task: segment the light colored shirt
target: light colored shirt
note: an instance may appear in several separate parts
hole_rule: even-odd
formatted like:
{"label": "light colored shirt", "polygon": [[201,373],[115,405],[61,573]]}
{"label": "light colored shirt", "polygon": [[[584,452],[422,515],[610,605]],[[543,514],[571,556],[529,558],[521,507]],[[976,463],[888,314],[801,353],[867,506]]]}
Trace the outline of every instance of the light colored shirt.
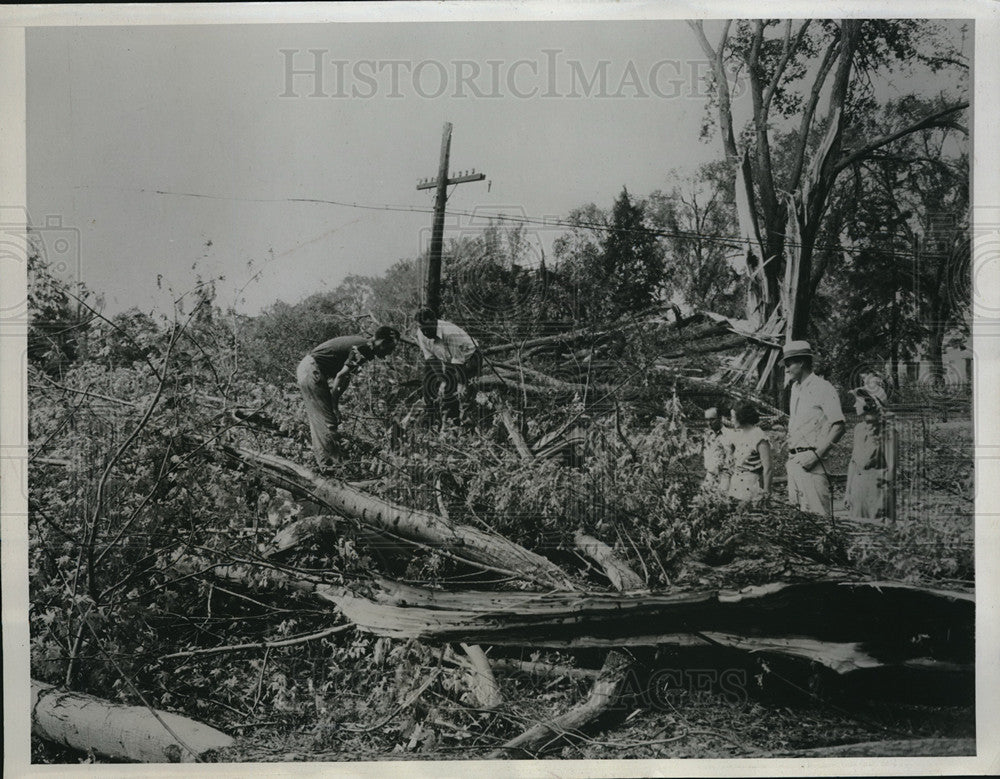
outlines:
{"label": "light colored shirt", "polygon": [[437,323],[436,339],[428,339],[418,328],[416,338],[418,344],[425,359],[435,358],[447,364],[464,364],[477,349],[475,341],[462,328],[448,321],[439,319]]}
{"label": "light colored shirt", "polygon": [[837,392],[831,383],[811,372],[802,382],[793,382],[790,399],[790,411],[788,427],[788,448],[819,447],[826,439],[833,424],[845,421]]}
{"label": "light colored shirt", "polygon": [[707,473],[717,475],[726,470],[728,465],[729,433],[725,427],[717,433],[710,428],[705,431],[704,439],[703,462]]}

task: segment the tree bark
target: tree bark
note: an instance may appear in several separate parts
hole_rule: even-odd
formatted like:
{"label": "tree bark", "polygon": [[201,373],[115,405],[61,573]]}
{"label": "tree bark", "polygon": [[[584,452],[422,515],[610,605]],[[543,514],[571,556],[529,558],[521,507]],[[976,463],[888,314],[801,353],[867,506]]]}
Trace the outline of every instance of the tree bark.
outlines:
{"label": "tree bark", "polygon": [[410,638],[432,643],[474,642],[491,644],[560,648],[689,645],[698,641],[810,660],[839,673],[876,667],[970,668],[974,660],[974,598],[966,593],[893,583],[826,580],[788,584],[778,583],[736,590],[673,591],[668,593],[564,593],[438,592],[382,581],[375,593],[365,596],[335,592],[326,594],[359,629],[393,638]]}
{"label": "tree bark", "polygon": [[468,563],[514,575],[544,586],[571,588],[565,573],[552,562],[494,533],[469,526],[451,523],[432,513],[407,507],[370,495],[339,481],[323,479],[306,468],[286,459],[232,446],[220,446],[221,450],[234,459],[259,467],[265,474],[300,494],[308,495],[338,514],[355,519],[379,533],[384,533],[393,538],[431,546]]}
{"label": "tree bark", "polygon": [[479,645],[473,645],[462,643],[460,645],[467,656],[471,669],[470,690],[482,709],[492,709],[500,705],[503,700],[487,657]]}
{"label": "tree bark", "polygon": [[94,752],[111,758],[146,763],[202,762],[211,758],[210,752],[232,746],[233,738],[211,727],[182,716],[141,706],[123,706],[86,694],[62,691],[49,684],[31,680],[31,704],[32,732],[39,737],[77,750]]}
{"label": "tree bark", "polygon": [[615,589],[619,591],[641,590],[645,584],[641,577],[616,555],[612,548],[598,539],[578,531],[574,534],[574,542],[577,549],[599,564]]}

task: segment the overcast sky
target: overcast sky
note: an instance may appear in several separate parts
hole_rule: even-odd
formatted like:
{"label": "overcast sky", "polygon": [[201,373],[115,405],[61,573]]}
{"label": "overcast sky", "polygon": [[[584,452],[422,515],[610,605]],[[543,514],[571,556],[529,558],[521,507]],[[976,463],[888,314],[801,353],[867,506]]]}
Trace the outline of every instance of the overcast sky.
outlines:
{"label": "overcast sky", "polygon": [[[449,197],[450,209],[560,217],[589,201],[608,208],[624,184],[639,197],[666,186],[670,169],[690,170],[721,155],[718,139],[698,140],[704,114],[704,57],[683,21],[619,22],[285,25],[30,29],[27,34],[28,210],[36,227],[54,216],[42,234],[48,255],[104,295],[108,310],[164,308],[168,300],[156,281],[184,292],[201,276],[225,275],[219,302],[253,314],[278,298],[292,303],[315,291],[333,288],[349,273],[377,274],[426,245],[430,214],[297,202],[299,198],[430,209],[434,191],[415,191],[418,178],[436,176],[442,125],[454,123],[451,172],[477,168],[490,182],[460,184]],[[898,90],[920,84],[899,76]],[[246,283],[263,266],[258,282]]]}

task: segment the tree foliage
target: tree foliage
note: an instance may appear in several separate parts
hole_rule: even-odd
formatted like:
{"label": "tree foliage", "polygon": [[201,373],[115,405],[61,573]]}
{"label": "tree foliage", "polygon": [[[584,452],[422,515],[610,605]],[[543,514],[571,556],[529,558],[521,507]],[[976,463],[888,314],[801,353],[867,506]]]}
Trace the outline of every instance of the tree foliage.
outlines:
{"label": "tree foliage", "polygon": [[[843,365],[855,371],[889,363],[894,377],[901,362],[927,356],[936,382],[943,379],[943,352],[949,338],[967,332],[971,281],[971,254],[968,229],[968,159],[964,147],[964,134],[959,128],[930,128],[905,136],[864,162],[858,163],[834,192],[828,226],[837,225],[836,234],[829,230],[821,237],[831,255],[841,255],[831,266],[829,284],[820,283],[826,259],[820,254],[815,281],[818,287],[817,326],[830,328]],[[882,119],[871,119],[874,134],[901,115],[926,113],[927,102],[906,98],[886,106]]]}
{"label": "tree foliage", "polygon": [[725,163],[710,163],[700,167],[692,176],[682,181],[675,172],[670,190],[657,190],[649,196],[650,221],[662,234],[665,245],[664,284],[668,297],[679,299],[688,306],[697,310],[707,310],[737,317],[741,316],[743,295],[732,257],[740,251],[740,244],[732,239],[738,234],[730,173]]}
{"label": "tree foliage", "polygon": [[[792,337],[805,337],[817,280],[813,278],[813,255],[836,184],[844,171],[903,137],[928,128],[955,125],[956,116],[966,107],[966,67],[936,23],[914,20],[885,20],[801,21],[758,20],[725,23],[718,41],[710,41],[703,22],[692,22],[692,28],[713,68],[713,100],[725,157],[737,174],[737,198],[741,236],[747,241],[746,268],[750,285],[748,315],[762,323],[781,305]],[[949,67],[958,72],[951,95],[933,110],[900,116],[889,131],[873,138],[866,123],[883,79],[894,70],[904,70],[921,65],[935,72]],[[728,74],[735,71],[747,77],[753,116],[744,128],[734,120],[733,97]],[[775,154],[779,138],[791,146],[790,153]],[[829,95],[825,114],[818,111],[822,94]],[[795,245],[788,244],[789,225],[794,225]],[[792,263],[792,274],[785,278],[786,263]]]}
{"label": "tree foliage", "polygon": [[77,359],[81,346],[85,340],[90,320],[78,299],[89,297],[86,288],[81,285],[74,289],[54,275],[40,253],[29,252],[27,266],[27,284],[29,323],[27,336],[28,358],[36,366],[47,374],[58,376]]}

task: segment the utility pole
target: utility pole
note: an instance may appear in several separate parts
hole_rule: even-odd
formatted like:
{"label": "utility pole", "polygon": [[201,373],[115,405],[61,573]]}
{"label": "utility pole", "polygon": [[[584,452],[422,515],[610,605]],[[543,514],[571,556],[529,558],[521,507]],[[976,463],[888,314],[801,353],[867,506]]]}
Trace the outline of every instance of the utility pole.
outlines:
{"label": "utility pole", "polygon": [[468,182],[485,180],[485,174],[471,171],[449,178],[448,172],[452,126],[451,122],[446,122],[443,129],[438,174],[435,179],[424,179],[419,182],[416,189],[421,190],[435,188],[436,192],[428,265],[428,272],[426,286],[426,305],[438,315],[440,307],[440,284],[444,221],[447,196],[447,185]]}

